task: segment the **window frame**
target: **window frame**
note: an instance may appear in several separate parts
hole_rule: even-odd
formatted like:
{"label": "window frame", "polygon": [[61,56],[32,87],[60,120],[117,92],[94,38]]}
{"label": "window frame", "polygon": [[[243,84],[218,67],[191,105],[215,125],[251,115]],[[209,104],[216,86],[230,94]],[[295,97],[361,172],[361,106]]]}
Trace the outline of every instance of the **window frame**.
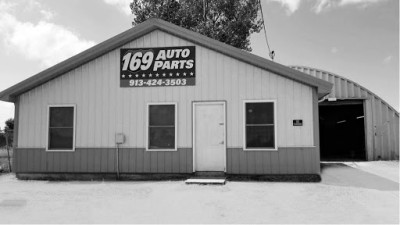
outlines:
{"label": "window frame", "polygon": [[[151,102],[147,103],[147,109],[146,114],[147,112],[146,119],[147,119],[146,124],[146,151],[177,151],[177,147],[178,143],[177,144],[178,138],[177,140],[178,131],[177,133],[178,128],[177,119],[177,110],[178,112],[177,102]],[[174,141],[175,143],[174,148],[169,148],[151,149],[149,148],[150,138],[149,132],[150,124],[150,106],[152,106],[153,105],[174,105],[174,109],[175,113],[174,118],[174,123],[175,131],[174,136],[175,134]]]}
{"label": "window frame", "polygon": [[[46,128],[47,130],[46,135],[46,152],[75,152],[76,146],[75,148],[76,138],[76,104],[52,104],[47,106],[47,124]],[[72,149],[51,149],[49,148],[50,124],[50,108],[51,108],[55,107],[73,107],[73,138]]]}
{"label": "window frame", "polygon": [[[277,142],[277,103],[276,99],[269,99],[267,100],[244,100],[243,103],[243,149],[246,151],[278,151]],[[249,148],[247,147],[246,134],[246,103],[273,103],[273,108],[274,118],[273,123],[274,121],[274,147],[270,148]]]}

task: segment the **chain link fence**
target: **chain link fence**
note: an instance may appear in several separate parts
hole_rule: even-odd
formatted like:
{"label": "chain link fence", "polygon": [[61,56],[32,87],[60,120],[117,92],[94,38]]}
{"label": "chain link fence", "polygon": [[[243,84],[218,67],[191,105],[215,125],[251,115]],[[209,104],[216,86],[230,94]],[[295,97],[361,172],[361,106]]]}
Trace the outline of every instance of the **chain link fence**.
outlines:
{"label": "chain link fence", "polygon": [[6,129],[4,130],[0,130],[0,173],[8,172],[12,172],[12,168],[13,148],[13,130]]}

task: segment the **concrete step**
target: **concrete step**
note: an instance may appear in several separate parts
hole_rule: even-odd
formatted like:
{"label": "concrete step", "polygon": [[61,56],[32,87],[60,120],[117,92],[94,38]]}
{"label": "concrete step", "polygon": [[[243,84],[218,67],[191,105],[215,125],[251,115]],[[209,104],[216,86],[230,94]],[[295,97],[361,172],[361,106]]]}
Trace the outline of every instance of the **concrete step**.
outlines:
{"label": "concrete step", "polygon": [[213,178],[207,177],[194,177],[189,179],[188,179],[184,182],[187,184],[202,184],[206,185],[207,184],[211,184],[216,185],[214,184],[220,185],[224,185],[226,182],[226,178],[224,177]]}

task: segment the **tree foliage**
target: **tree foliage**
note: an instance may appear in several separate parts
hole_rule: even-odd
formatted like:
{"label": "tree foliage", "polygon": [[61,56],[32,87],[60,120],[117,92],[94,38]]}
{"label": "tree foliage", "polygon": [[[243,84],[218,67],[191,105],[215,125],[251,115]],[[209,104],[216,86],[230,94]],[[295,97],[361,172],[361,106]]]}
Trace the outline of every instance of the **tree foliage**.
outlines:
{"label": "tree foliage", "polygon": [[0,147],[2,147],[6,146],[6,137],[8,140],[8,145],[11,146],[12,146],[13,142],[13,137],[14,123],[14,119],[11,118],[5,121],[5,126],[3,131],[0,130]]}
{"label": "tree foliage", "polygon": [[10,130],[14,130],[14,120],[15,119],[11,118],[5,121],[5,125],[6,125],[4,129],[6,131]]}
{"label": "tree foliage", "polygon": [[3,131],[0,131],[0,148],[4,148],[6,145],[6,139],[5,135]]}
{"label": "tree foliage", "polygon": [[214,39],[244,50],[251,51],[249,36],[254,32],[259,32],[262,27],[262,21],[258,13],[258,0],[167,0],[133,0],[130,5],[132,13],[136,16],[131,24],[136,25],[150,18],[158,18],[172,23],[182,27],[199,33]]}

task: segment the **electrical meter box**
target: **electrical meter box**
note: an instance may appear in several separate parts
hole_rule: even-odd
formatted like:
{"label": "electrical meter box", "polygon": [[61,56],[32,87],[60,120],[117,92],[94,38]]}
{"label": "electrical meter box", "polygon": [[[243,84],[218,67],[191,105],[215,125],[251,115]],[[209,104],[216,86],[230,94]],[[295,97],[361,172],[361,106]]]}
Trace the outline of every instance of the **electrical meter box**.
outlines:
{"label": "electrical meter box", "polygon": [[117,144],[123,144],[125,142],[125,138],[124,134],[120,133],[116,133],[115,138],[116,145]]}

